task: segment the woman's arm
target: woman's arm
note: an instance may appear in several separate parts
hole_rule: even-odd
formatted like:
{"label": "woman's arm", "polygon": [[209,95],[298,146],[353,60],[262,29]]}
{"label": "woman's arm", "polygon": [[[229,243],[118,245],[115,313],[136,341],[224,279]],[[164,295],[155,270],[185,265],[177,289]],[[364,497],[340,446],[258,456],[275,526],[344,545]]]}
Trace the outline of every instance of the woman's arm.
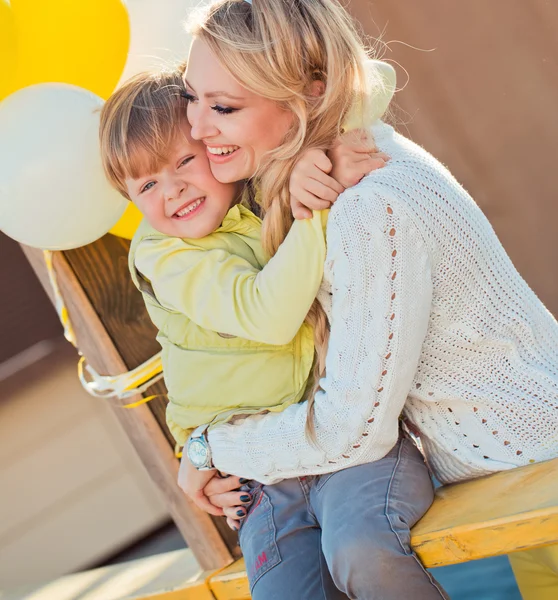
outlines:
{"label": "woman's arm", "polygon": [[432,287],[429,257],[422,237],[398,203],[379,193],[368,180],[350,192],[332,210],[328,226],[328,253],[326,267],[331,269],[333,287],[331,333],[323,389],[316,394],[315,413],[316,446],[305,435],[307,403],[290,406],[284,412],[254,416],[237,423],[218,426],[208,433],[215,466],[220,470],[267,483],[283,478],[322,473],[383,457],[395,443],[398,433],[398,420],[415,374],[430,315]]}
{"label": "woman's arm", "polygon": [[199,326],[214,331],[270,344],[281,345],[291,341],[303,322],[320,286],[326,252],[324,228],[326,215],[322,212],[315,212],[312,219],[296,221],[276,254],[261,271],[253,266],[246,260],[223,249],[207,250],[193,248],[178,238],[143,240],[136,250],[136,268],[150,281],[157,299],[166,307],[184,314]]}

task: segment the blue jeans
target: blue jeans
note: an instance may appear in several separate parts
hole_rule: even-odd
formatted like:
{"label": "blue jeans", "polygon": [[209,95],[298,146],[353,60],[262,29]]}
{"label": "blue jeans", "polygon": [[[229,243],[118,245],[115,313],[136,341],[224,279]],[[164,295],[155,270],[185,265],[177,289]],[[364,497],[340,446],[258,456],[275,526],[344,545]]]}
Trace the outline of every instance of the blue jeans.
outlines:
{"label": "blue jeans", "polygon": [[311,476],[285,480],[274,485],[248,484],[253,497],[251,505],[240,529],[240,543],[244,556],[253,599],[258,600],[436,600],[448,598],[442,588],[424,568],[410,547],[410,529],[423,515],[433,501],[433,488],[430,476],[422,457],[410,439],[402,437],[384,459],[320,476]]}

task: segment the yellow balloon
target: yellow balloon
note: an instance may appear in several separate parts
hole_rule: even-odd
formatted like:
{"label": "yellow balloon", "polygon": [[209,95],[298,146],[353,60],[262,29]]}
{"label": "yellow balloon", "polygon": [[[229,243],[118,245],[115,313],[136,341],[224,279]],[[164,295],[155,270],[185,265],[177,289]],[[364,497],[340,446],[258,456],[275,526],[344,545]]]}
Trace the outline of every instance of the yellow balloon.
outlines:
{"label": "yellow balloon", "polygon": [[131,240],[142,219],[142,215],[135,205],[130,202],[127,206],[123,215],[114,227],[108,232],[114,235],[130,240]]}
{"label": "yellow balloon", "polygon": [[12,11],[15,21],[18,51],[17,89],[38,83],[51,82],[67,83],[82,87],[105,99],[109,96],[117,84],[126,62],[130,36],[130,29],[127,11],[122,0],[11,0]]}
{"label": "yellow balloon", "polygon": [[0,63],[1,67],[0,86],[0,100],[8,95],[16,89],[17,49],[16,42],[16,37],[14,17],[10,5],[7,0],[0,0]]}

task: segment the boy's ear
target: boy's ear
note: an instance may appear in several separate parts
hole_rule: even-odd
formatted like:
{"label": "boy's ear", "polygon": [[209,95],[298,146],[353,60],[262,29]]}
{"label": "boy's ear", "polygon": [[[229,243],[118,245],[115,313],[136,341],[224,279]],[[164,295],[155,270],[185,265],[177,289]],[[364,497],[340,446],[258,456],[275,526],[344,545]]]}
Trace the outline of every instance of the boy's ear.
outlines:
{"label": "boy's ear", "polygon": [[310,85],[309,91],[309,95],[316,98],[322,96],[325,92],[325,84],[322,80],[314,79]]}

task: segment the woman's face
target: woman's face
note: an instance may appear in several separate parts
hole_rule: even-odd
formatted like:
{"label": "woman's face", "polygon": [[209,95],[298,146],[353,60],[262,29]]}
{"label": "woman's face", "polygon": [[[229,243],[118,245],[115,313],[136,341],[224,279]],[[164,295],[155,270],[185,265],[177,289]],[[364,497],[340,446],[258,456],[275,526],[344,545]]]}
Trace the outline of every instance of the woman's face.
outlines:
{"label": "woman's face", "polygon": [[292,114],[284,109],[276,102],[257,95],[242,86],[224,70],[205,42],[195,39],[191,47],[185,79],[186,92],[189,100],[187,115],[192,128],[191,136],[205,144],[212,172],[216,179],[223,183],[235,182],[253,176],[266,153],[280,146],[292,122]]}

